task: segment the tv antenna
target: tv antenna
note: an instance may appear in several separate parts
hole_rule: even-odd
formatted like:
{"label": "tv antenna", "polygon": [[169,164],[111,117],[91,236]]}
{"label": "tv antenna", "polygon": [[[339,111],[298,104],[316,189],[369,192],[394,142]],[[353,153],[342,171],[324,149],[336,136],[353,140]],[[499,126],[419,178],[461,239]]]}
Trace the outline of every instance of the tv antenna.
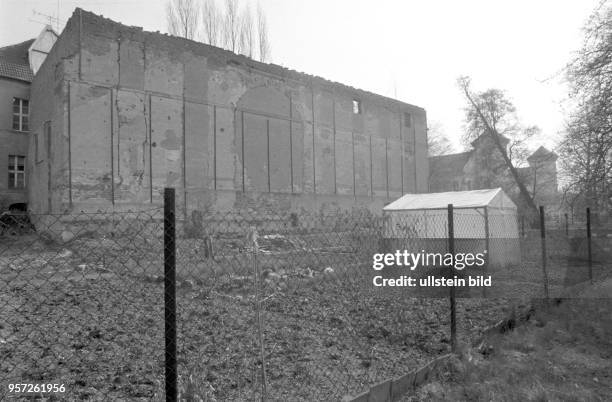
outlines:
{"label": "tv antenna", "polygon": [[60,32],[60,27],[65,21],[59,17],[59,2],[58,0],[57,16],[45,14],[37,11],[33,9],[32,11],[32,15],[37,17],[41,17],[48,21],[42,22],[37,20],[29,19],[31,21],[47,25],[55,26],[58,33]]}

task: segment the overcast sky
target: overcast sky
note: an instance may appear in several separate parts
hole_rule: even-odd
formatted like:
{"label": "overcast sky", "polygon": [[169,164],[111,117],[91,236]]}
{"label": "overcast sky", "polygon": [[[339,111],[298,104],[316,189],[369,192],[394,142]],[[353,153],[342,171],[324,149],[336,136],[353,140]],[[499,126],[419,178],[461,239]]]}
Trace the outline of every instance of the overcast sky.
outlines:
{"label": "overcast sky", "polygon": [[[507,0],[503,1],[481,0],[419,0],[259,0],[268,17],[273,62],[294,69],[402,100],[426,108],[430,125],[438,125],[460,150],[459,139],[463,130],[463,108],[465,103],[455,83],[459,75],[470,75],[475,89],[499,88],[505,90],[515,104],[523,123],[537,125],[544,131],[540,143],[553,148],[564,122],[563,101],[567,96],[567,88],[563,78],[563,68],[581,44],[583,24],[597,4],[597,0]],[[166,31],[165,0],[4,0],[0,0],[0,46],[23,41],[36,36],[48,19],[38,13],[59,17],[64,23],[77,6],[128,25],[140,26],[149,31]],[[241,0],[255,7],[257,0]]]}

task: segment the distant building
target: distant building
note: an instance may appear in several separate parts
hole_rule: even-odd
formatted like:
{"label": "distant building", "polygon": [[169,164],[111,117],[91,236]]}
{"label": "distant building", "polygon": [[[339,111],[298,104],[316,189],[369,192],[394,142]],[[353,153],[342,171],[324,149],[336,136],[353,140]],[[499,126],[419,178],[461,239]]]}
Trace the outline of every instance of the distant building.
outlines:
{"label": "distant building", "polygon": [[[500,152],[489,135],[483,134],[471,143],[472,149],[462,153],[434,156],[429,158],[430,169],[429,192],[460,191],[502,187],[506,193],[512,197],[519,207],[523,204],[518,193],[518,188],[507,167]],[[523,183],[534,198],[536,204],[549,205],[558,205],[557,169],[556,165],[557,155],[542,146],[527,158],[528,166],[516,169]],[[510,139],[500,136],[503,146],[507,147]]]}
{"label": "distant building", "polygon": [[558,158],[557,154],[549,150],[541,145],[536,151],[527,158],[529,167],[519,168],[519,175],[523,178],[523,182],[534,197],[537,204],[546,205],[551,205],[559,203],[558,183],[556,162]]}
{"label": "distant building", "polygon": [[127,209],[161,203],[163,187],[177,188],[177,209],[187,215],[194,211],[243,210],[276,213],[305,210],[326,212],[335,209],[367,208],[380,213],[384,204],[408,192],[427,192],[428,165],[425,109],[273,64],[265,64],[207,44],[126,26],[77,8],[32,83],[32,131],[28,167],[32,170],[29,189],[32,209],[37,212],[55,212],[68,210]]}
{"label": "distant building", "polygon": [[26,168],[30,126],[30,85],[37,70],[55,41],[57,36],[50,26],[46,26],[38,37],[21,43],[0,48],[0,210],[5,209],[15,204],[27,202],[27,194],[28,172]]}

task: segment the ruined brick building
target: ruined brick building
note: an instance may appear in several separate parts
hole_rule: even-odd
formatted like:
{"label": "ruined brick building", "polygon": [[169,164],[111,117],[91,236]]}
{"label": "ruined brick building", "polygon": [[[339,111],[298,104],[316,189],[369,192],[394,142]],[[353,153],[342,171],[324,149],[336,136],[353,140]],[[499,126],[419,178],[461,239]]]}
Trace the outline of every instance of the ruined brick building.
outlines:
{"label": "ruined brick building", "polygon": [[[485,189],[489,188],[502,187],[506,193],[512,197],[515,202],[520,208],[523,202],[518,193],[518,189],[499,151],[490,136],[483,134],[477,138],[471,143],[472,149],[468,151],[454,154],[434,156],[429,158],[430,170],[429,191],[434,192]],[[558,155],[541,146],[527,158],[528,166],[516,168],[523,183],[533,197],[537,205],[557,206],[559,202],[556,161]],[[502,136],[500,140],[504,146],[508,147],[509,139]]]}
{"label": "ruined brick building", "polygon": [[50,26],[46,26],[37,38],[31,39],[21,43],[0,48],[0,211],[11,206],[27,202],[26,187],[28,183],[26,165],[30,126],[29,122],[30,112],[30,84],[35,73],[57,37],[57,35]]}
{"label": "ruined brick building", "polygon": [[426,115],[422,108],[270,64],[264,64],[209,45],[123,25],[77,8],[33,81],[31,92],[31,138],[27,165],[30,172],[30,209],[35,212],[57,212],[67,210],[125,209],[160,203],[164,186],[177,188],[177,206],[183,211],[202,210],[256,209],[275,212],[286,211],[367,208],[380,211],[384,203],[408,192],[427,192],[428,178]]}

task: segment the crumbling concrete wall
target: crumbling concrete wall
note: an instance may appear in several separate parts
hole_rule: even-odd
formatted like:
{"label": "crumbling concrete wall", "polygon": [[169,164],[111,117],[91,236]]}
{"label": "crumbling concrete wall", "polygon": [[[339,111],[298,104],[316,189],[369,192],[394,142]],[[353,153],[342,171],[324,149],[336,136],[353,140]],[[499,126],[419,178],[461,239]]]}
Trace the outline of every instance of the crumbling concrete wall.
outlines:
{"label": "crumbling concrete wall", "polygon": [[33,213],[45,213],[62,211],[69,206],[68,202],[71,198],[70,141],[70,125],[71,111],[69,99],[70,87],[75,84],[78,73],[78,34],[79,30],[78,21],[72,18],[67,24],[59,39],[55,44],[38,71],[31,87],[30,110],[30,134],[27,160],[29,208]]}
{"label": "crumbling concrete wall", "polygon": [[[61,190],[51,204],[51,210],[126,209],[161,203],[163,187],[177,187],[177,205],[186,216],[194,209],[204,211],[238,209],[267,210],[271,212],[363,208],[379,211],[384,203],[405,193],[427,191],[426,115],[424,109],[276,66],[265,64],[204,44],[125,26],[84,11],[77,9],[50,56],[56,55],[58,74],[37,76],[33,85],[37,94],[50,101],[53,112],[42,111],[36,121],[51,120],[53,134],[69,140],[54,141],[53,175],[46,177],[44,164],[33,166],[38,185]],[[361,102],[361,113],[353,113],[353,100]],[[49,209],[43,202],[37,202],[38,211]]]}

